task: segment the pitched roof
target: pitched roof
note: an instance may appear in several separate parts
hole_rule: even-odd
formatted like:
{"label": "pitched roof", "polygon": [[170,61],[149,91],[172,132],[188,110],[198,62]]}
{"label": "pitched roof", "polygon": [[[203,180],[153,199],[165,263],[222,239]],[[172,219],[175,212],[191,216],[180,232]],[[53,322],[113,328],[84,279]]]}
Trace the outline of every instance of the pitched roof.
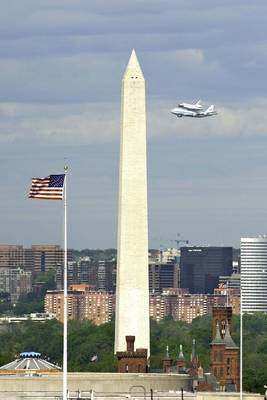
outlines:
{"label": "pitched roof", "polygon": [[226,329],[224,339],[225,347],[229,349],[230,348],[232,348],[237,349],[238,347],[233,340],[230,334],[229,325],[227,320],[226,325]]}
{"label": "pitched roof", "polygon": [[219,325],[217,322],[216,329],[216,333],[214,338],[211,343],[211,345],[224,345],[225,343],[221,336],[220,331]]}
{"label": "pitched roof", "polygon": [[178,360],[185,360],[184,354],[183,353],[182,344],[180,344],[180,351],[178,356]]}

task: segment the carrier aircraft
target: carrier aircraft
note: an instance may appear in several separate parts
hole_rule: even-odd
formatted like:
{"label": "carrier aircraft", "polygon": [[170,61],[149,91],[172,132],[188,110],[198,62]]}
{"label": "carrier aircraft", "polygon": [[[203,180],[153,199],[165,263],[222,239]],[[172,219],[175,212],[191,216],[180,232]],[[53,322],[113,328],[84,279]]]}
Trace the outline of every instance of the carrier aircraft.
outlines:
{"label": "carrier aircraft", "polygon": [[171,113],[175,115],[179,118],[183,117],[187,117],[200,118],[212,116],[217,114],[216,109],[215,111],[214,105],[210,105],[206,110],[203,110],[203,106],[201,104],[200,100],[194,104],[186,103],[182,103],[178,104],[178,106],[171,110]]}

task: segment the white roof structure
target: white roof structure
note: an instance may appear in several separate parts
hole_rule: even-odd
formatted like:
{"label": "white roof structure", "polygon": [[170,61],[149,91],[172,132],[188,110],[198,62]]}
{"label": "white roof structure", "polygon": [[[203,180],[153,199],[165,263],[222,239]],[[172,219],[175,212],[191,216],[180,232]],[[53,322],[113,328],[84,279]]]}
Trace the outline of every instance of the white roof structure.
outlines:
{"label": "white roof structure", "polygon": [[8,371],[13,372],[15,371],[19,373],[28,371],[33,372],[54,372],[59,371],[62,369],[56,365],[55,365],[48,361],[41,358],[41,353],[31,352],[24,352],[19,354],[19,357],[15,360],[5,365],[0,367],[0,373],[8,373]]}

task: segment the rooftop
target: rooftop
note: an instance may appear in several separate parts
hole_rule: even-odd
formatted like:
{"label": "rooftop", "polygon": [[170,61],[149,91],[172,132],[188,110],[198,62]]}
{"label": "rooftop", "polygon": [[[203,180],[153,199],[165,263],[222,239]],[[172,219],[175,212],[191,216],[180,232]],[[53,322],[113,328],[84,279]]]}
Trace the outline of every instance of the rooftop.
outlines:
{"label": "rooftop", "polygon": [[9,372],[7,371],[18,372],[25,372],[29,371],[42,372],[54,371],[53,372],[61,370],[59,366],[52,364],[49,360],[41,359],[41,353],[35,352],[29,351],[31,352],[24,352],[20,353],[18,358],[11,362],[5,365],[0,367],[0,374]]}

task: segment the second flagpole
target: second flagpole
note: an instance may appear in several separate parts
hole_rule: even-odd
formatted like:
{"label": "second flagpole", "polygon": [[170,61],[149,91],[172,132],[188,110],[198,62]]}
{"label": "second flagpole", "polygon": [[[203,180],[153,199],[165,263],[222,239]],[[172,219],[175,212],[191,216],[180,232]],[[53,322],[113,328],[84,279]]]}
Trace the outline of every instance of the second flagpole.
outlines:
{"label": "second flagpole", "polygon": [[63,332],[63,400],[68,400],[68,393],[67,370],[67,334],[68,312],[68,306],[67,283],[67,176],[68,166],[65,166],[64,169],[65,174],[64,187],[64,309]]}

